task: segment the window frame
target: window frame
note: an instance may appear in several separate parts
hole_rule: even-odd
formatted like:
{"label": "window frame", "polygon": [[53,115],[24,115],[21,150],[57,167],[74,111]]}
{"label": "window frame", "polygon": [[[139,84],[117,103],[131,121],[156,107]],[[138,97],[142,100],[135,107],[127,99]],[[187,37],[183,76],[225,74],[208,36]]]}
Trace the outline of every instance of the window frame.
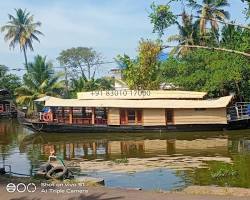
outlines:
{"label": "window frame", "polygon": [[[174,110],[172,109],[165,109],[165,114],[166,124],[173,124],[174,122]],[[169,113],[170,115],[170,120],[169,117]]]}

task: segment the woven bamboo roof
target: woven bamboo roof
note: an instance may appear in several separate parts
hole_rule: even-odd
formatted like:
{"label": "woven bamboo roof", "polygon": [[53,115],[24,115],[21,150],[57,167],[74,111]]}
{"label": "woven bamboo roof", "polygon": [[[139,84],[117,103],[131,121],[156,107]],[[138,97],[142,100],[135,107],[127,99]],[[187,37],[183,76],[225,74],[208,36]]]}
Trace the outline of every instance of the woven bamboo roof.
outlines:
{"label": "woven bamboo roof", "polygon": [[222,108],[227,107],[232,98],[232,96],[226,96],[217,99],[205,100],[185,100],[163,99],[165,100],[159,99],[150,99],[130,100],[126,100],[122,99],[118,100],[111,99],[93,100],[68,99],[50,98],[45,102],[45,106],[56,107],[94,107],[127,108],[184,108]]}
{"label": "woven bamboo roof", "polygon": [[202,99],[208,93],[204,92],[185,91],[167,90],[147,90],[143,91],[129,90],[114,90],[112,91],[101,91],[85,92],[81,92],[77,94],[78,99],[86,100],[93,99],[91,100],[97,99],[95,100],[104,99],[110,99],[108,100],[117,99]]}

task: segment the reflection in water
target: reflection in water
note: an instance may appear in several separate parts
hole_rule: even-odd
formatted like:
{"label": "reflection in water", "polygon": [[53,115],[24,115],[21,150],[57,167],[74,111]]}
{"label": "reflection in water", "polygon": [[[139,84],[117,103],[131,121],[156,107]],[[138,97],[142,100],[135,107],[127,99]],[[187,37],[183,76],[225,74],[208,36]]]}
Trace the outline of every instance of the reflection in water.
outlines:
{"label": "reflection in water", "polygon": [[[180,154],[187,156],[221,156],[233,158],[244,154],[248,156],[248,152],[250,152],[250,136],[248,136],[249,130],[230,132],[212,132],[190,133],[152,133],[106,134],[65,134],[47,133],[35,134],[20,125],[14,120],[2,120],[0,123],[0,151],[2,160],[7,164],[11,164],[14,171],[21,173],[29,174],[43,162],[47,160],[51,151],[66,160],[79,159],[86,159],[90,160],[97,159],[110,160],[127,157],[128,158],[147,158],[164,155],[176,156]],[[192,176],[188,173],[182,173],[183,176]]]}
{"label": "reflection in water", "polygon": [[[190,140],[180,139],[155,139],[133,140],[128,136],[120,138],[123,140],[112,140],[112,138],[106,139],[93,139],[79,135],[72,139],[69,134],[61,136],[56,134],[52,135],[44,134],[39,135],[30,135],[24,138],[22,144],[27,150],[36,146],[40,151],[41,155],[49,156],[51,151],[54,151],[58,155],[62,156],[65,160],[78,159],[104,159],[106,160],[124,157],[135,157],[139,158],[146,157],[150,157],[160,155],[170,155],[179,154],[196,156],[201,155],[205,156],[218,155],[228,156],[228,137],[217,138],[197,139]],[[54,140],[54,136],[59,139]]]}

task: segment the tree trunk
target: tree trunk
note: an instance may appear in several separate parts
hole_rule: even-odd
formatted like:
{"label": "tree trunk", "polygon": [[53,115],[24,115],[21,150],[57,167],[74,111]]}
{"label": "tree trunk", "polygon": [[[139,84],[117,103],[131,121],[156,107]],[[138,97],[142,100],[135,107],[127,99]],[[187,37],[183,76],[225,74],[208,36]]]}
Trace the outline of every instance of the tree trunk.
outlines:
{"label": "tree trunk", "polygon": [[88,80],[92,79],[91,78],[91,70],[90,72],[91,69],[90,64],[87,64],[88,74]]}
{"label": "tree trunk", "polygon": [[243,98],[241,94],[241,90],[240,89],[239,84],[236,80],[235,83],[237,90],[238,96],[241,102],[243,102]]}
{"label": "tree trunk", "polygon": [[66,85],[65,92],[65,97],[68,98],[69,98],[69,90],[68,77],[67,67],[65,65],[64,69],[65,75],[65,87]]}
{"label": "tree trunk", "polygon": [[248,57],[250,57],[250,54],[248,53],[243,52],[235,50],[222,48],[216,47],[201,46],[197,45],[166,45],[161,48],[163,49],[175,47],[182,47],[193,48],[213,50],[223,51],[226,52],[233,53],[241,55]]}
{"label": "tree trunk", "polygon": [[27,69],[28,64],[27,59],[26,50],[24,46],[23,49],[25,61],[25,66]]}

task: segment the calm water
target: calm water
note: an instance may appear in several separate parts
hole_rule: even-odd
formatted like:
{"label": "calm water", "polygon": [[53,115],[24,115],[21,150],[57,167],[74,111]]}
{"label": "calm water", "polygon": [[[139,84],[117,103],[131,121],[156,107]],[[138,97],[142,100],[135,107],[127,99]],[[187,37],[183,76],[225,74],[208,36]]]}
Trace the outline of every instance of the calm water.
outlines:
{"label": "calm water", "polygon": [[[170,190],[196,184],[201,185],[213,185],[250,187],[250,130],[217,132],[167,133],[163,133],[109,134],[58,134],[54,133],[48,134],[36,134],[20,125],[14,120],[0,120],[0,151],[1,161],[11,165],[13,172],[28,174],[32,174],[42,162],[47,161],[50,151],[54,150],[58,156],[63,157],[64,160],[76,160],[86,159],[91,160],[96,159],[111,160],[123,158],[148,158],[155,157],[160,155],[179,156],[199,157],[204,156],[220,156],[233,159],[233,165],[220,162],[208,162],[209,169],[196,169],[185,171],[178,171],[167,169],[160,169],[135,173],[131,174],[125,173],[105,173],[101,172],[91,173],[90,176],[104,177],[106,186],[115,187],[140,187],[146,189],[159,189]],[[237,176],[216,178],[212,175],[217,172],[222,168],[229,168],[238,173]]]}

